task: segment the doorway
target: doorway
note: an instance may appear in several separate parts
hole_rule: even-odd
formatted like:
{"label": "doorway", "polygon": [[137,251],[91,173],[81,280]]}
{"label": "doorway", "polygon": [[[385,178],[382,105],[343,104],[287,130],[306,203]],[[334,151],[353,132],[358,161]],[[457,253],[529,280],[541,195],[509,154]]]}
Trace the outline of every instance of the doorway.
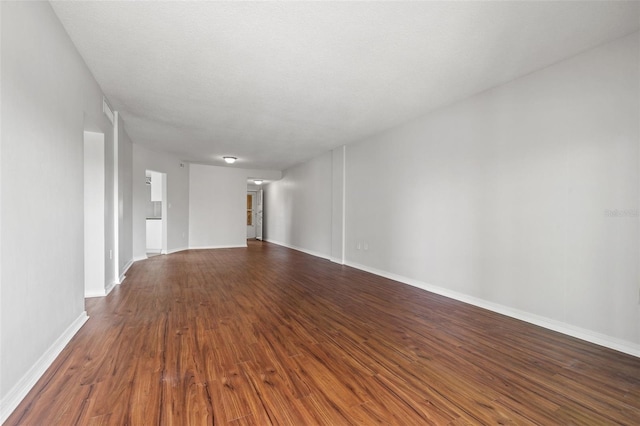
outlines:
{"label": "doorway", "polygon": [[257,191],[256,210],[256,218],[255,222],[256,228],[256,239],[262,241],[263,239],[263,189]]}
{"label": "doorway", "polygon": [[247,239],[256,239],[256,211],[257,191],[247,191],[247,209],[246,213],[247,233]]}
{"label": "doorway", "polygon": [[166,174],[151,170],[145,170],[146,196],[146,253],[148,257],[167,253],[167,229]]}

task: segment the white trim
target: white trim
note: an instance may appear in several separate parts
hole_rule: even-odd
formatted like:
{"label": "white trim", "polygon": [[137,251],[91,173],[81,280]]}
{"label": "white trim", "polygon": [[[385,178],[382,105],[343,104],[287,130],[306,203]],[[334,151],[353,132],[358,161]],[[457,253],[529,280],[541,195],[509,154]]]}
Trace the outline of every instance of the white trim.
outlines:
{"label": "white trim", "polygon": [[105,296],[109,294],[115,287],[116,286],[120,284],[120,282],[114,281],[107,286],[105,290]]}
{"label": "white trim", "polygon": [[635,356],[640,358],[640,345],[559,321],[536,315],[531,313],[488,301],[444,288],[428,284],[421,281],[373,268],[353,262],[346,262],[345,265],[367,272],[409,285],[437,294],[466,303],[517,319],[589,342]]}
{"label": "white trim", "polygon": [[[328,260],[332,260],[331,256],[326,254],[310,250],[305,249],[297,246],[291,245],[283,242],[267,239],[263,241],[278,245],[298,251],[317,257]],[[336,263],[340,263],[339,261]]]}
{"label": "white trim", "polygon": [[51,365],[77,332],[88,319],[86,311],[83,311],[56,340],[45,352],[18,382],[6,395],[0,402],[0,424],[4,423],[10,415]]}
{"label": "white trim", "polygon": [[124,275],[125,275],[133,264],[133,259],[129,260],[124,269],[123,274]]}
{"label": "white trim", "polygon": [[[85,293],[84,297],[87,298],[102,297],[106,296],[112,291],[115,286],[120,284],[120,282],[116,281],[113,282],[109,284],[108,284],[106,288],[102,291],[93,292]],[[124,273],[121,278],[124,279]]]}
{"label": "white trim", "polygon": [[[185,247],[182,247],[178,248],[172,249],[165,253],[158,253],[161,254],[170,254],[183,251],[189,250],[191,248]],[[146,255],[144,256],[136,257],[132,260],[132,264],[133,263],[140,261],[150,259]]]}
{"label": "white trim", "polygon": [[208,246],[191,246],[187,249],[192,250],[213,249],[237,248],[247,248],[247,244],[243,244],[245,245],[228,245]]}
{"label": "white trim", "polygon": [[[488,301],[444,288],[428,284],[421,281],[345,260],[344,265],[406,284],[446,297],[466,303],[520,320],[592,343],[634,356],[640,357],[640,345],[559,321],[536,315],[531,313]],[[340,263],[339,259],[328,257],[326,255],[272,240],[264,240],[270,243],[279,245],[334,262]]]}
{"label": "white trim", "polygon": [[108,118],[113,125],[114,122],[114,114],[112,109],[104,96],[103,97],[103,112]]}
{"label": "white trim", "polygon": [[177,248],[169,250],[167,254],[170,254],[182,251],[190,250],[189,249],[188,247],[179,247],[181,248]]}
{"label": "white trim", "polygon": [[126,274],[131,266],[133,265],[133,260],[129,260],[126,265],[123,271],[120,275],[120,283],[123,282],[126,277]]}
{"label": "white trim", "polygon": [[329,258],[330,261],[335,263],[343,265],[345,264],[343,260],[343,259],[335,257],[334,258],[333,256]]}

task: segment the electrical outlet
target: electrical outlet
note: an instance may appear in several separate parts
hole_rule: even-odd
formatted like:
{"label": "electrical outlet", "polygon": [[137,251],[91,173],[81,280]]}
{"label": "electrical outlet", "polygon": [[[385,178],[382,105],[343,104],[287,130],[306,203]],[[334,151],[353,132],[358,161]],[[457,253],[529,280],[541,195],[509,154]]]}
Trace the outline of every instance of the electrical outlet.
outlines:
{"label": "electrical outlet", "polygon": [[361,244],[359,241],[356,246],[356,249],[359,250],[361,249]]}
{"label": "electrical outlet", "polygon": [[109,259],[113,259],[113,251],[111,250],[109,250]]}
{"label": "electrical outlet", "polygon": [[369,247],[368,243],[365,242],[363,246],[364,250],[367,251]]}

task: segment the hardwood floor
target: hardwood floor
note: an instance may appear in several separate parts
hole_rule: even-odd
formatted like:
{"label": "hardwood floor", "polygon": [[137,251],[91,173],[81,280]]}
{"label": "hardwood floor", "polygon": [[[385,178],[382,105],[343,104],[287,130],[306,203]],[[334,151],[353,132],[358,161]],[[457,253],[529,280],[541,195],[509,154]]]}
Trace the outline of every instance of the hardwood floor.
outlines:
{"label": "hardwood floor", "polygon": [[134,264],[124,282],[107,297],[86,300],[90,318],[5,424],[10,425],[129,425],[283,424],[288,425],[396,424],[400,425],[533,424],[640,424],[640,359],[629,356],[395,282],[274,245],[254,241],[245,249],[196,250],[156,257]]}

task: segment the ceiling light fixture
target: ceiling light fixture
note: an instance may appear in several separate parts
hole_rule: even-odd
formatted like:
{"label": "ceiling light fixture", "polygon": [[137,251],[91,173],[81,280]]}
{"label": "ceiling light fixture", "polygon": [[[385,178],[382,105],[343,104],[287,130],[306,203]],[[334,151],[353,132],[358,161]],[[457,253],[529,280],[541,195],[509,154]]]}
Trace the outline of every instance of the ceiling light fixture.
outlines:
{"label": "ceiling light fixture", "polygon": [[223,158],[226,163],[229,164],[233,164],[237,159],[236,157],[228,156],[224,156]]}
{"label": "ceiling light fixture", "polygon": [[254,183],[257,185],[262,185],[263,181],[262,179],[254,179]]}

